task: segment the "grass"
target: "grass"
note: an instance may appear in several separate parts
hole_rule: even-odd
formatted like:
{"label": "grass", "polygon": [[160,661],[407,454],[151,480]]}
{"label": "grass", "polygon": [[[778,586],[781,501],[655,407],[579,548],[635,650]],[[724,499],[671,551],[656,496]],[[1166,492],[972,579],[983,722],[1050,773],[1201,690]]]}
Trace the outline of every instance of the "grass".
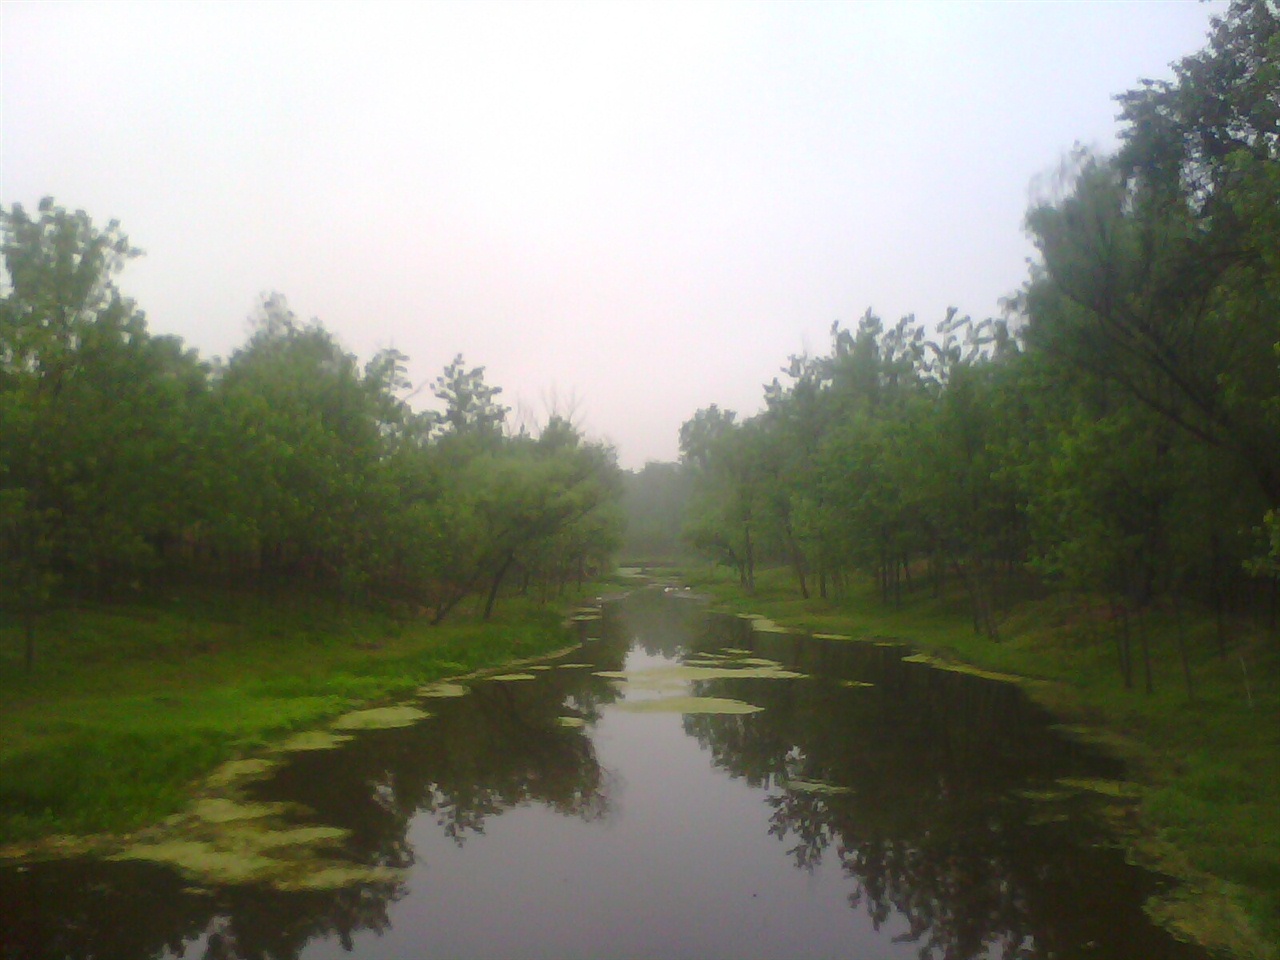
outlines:
{"label": "grass", "polygon": [[164,818],[186,805],[194,783],[223,761],[254,753],[273,741],[364,704],[391,699],[432,681],[549,652],[567,644],[560,611],[510,601],[489,624],[465,613],[438,627],[366,611],[337,609],[333,603],[308,596],[267,596],[187,591],[175,596],[111,605],[85,605],[52,613],[39,626],[36,669],[28,675],[22,664],[23,639],[17,625],[0,620],[0,848],[55,835],[129,831]]}
{"label": "grass", "polygon": [[[1140,827],[1126,840],[1135,859],[1183,879],[1185,886],[1178,899],[1151,904],[1151,912],[1178,933],[1236,957],[1280,958],[1280,642],[1252,623],[1235,623],[1227,657],[1219,656],[1211,617],[1186,613],[1180,625],[1174,610],[1152,611],[1142,621],[1152,651],[1154,692],[1146,693],[1136,638],[1135,689],[1126,690],[1120,682],[1112,623],[1080,598],[1057,596],[1025,601],[1004,612],[998,642],[974,633],[963,597],[910,597],[898,609],[884,605],[869,587],[859,587],[840,600],[801,599],[787,571],[769,570],[758,577],[755,596],[744,596],[735,580],[718,571],[685,571],[685,581],[732,611],[762,614],[782,624],[807,631],[865,638],[899,638],[932,657],[1034,680],[1025,689],[1075,729],[1123,756],[1143,786]],[[1188,695],[1178,645],[1180,631],[1189,651],[1194,697]]]}

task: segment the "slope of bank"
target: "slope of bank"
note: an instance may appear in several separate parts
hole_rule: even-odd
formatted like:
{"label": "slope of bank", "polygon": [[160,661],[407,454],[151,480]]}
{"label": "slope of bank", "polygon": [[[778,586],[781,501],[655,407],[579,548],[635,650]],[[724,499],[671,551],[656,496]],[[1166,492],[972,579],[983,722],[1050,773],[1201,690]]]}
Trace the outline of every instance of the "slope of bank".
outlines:
{"label": "slope of bank", "polygon": [[[1140,820],[1124,839],[1134,859],[1184,881],[1179,899],[1150,904],[1150,912],[1180,935],[1237,958],[1280,958],[1280,659],[1275,638],[1248,624],[1233,624],[1233,639],[1224,656],[1216,643],[1212,620],[1171,611],[1153,613],[1140,624],[1151,652],[1151,693],[1145,692],[1145,677],[1139,662],[1132,690],[1123,688],[1116,664],[1115,625],[1077,598],[1056,597],[1020,604],[1002,618],[999,643],[975,633],[962,600],[909,599],[896,609],[885,605],[868,588],[838,600],[800,599],[788,571],[770,571],[758,578],[756,594],[745,597],[734,579],[715,572],[684,570],[681,579],[733,612],[762,614],[784,626],[820,633],[899,639],[944,662],[1020,677],[1029,693],[1059,716],[1069,734],[1091,740],[1124,757],[1143,788]],[[1179,650],[1189,651],[1185,669]]]}
{"label": "slope of bank", "polygon": [[88,606],[49,614],[39,629],[35,670],[23,671],[23,638],[15,625],[0,623],[0,855],[52,836],[130,831],[181,809],[198,780],[223,761],[251,754],[293,731],[310,727],[360,705],[392,698],[435,680],[547,653],[570,642],[562,621],[572,597],[558,610],[509,601],[489,623],[463,614],[440,626],[349,608],[316,597],[190,592],[160,601]]}

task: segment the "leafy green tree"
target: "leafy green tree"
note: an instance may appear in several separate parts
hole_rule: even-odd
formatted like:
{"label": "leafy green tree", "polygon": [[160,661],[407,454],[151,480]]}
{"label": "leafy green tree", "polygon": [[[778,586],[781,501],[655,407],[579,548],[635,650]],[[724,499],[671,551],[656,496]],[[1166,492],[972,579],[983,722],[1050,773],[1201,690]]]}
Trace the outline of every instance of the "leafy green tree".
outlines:
{"label": "leafy green tree", "polygon": [[445,409],[439,420],[440,429],[443,435],[489,441],[501,436],[509,409],[495,400],[502,391],[501,387],[489,386],[484,379],[484,367],[467,368],[462,355],[458,354],[437,379],[433,388],[434,395],[445,403]]}
{"label": "leafy green tree", "polygon": [[103,593],[155,569],[193,515],[199,459],[196,420],[207,395],[207,369],[174,338],[150,336],[142,312],[115,287],[114,277],[137,252],[114,221],[100,231],[83,211],[71,213],[45,198],[33,218],[19,205],[0,213],[6,277],[0,315],[0,521],[4,531],[5,603],[27,619],[29,662],[35,615],[55,597],[55,587]]}

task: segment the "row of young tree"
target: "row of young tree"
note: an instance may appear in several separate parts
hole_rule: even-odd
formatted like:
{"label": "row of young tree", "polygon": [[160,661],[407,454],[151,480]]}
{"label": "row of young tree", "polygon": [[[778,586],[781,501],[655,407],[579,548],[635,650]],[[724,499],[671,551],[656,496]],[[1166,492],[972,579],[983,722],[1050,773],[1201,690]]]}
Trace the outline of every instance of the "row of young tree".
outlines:
{"label": "row of young tree", "polygon": [[278,294],[263,298],[247,342],[225,361],[206,362],[176,338],[151,334],[139,308],[117,290],[114,277],[136,254],[115,222],[100,230],[83,211],[69,212],[46,198],[33,215],[18,205],[0,213],[5,273],[0,301],[0,612],[26,622],[28,664],[39,613],[69,597],[105,597],[179,578],[216,581],[227,586],[294,585],[356,603],[388,604],[441,621],[467,597],[482,597],[487,618],[504,586],[547,595],[603,564],[621,538],[620,475],[612,448],[586,440],[568,419],[554,414],[538,434],[508,432],[498,389],[458,356],[432,385],[443,411],[415,411],[403,354],[385,349],[362,367],[318,321],[300,322]]}
{"label": "row of young tree", "polygon": [[690,488],[686,537],[700,552],[735,569],[749,590],[762,555],[791,565],[799,592],[839,590],[852,573],[872,574],[889,600],[912,581],[961,584],[971,600],[975,629],[997,636],[997,611],[1013,584],[1046,579],[1111,599],[1118,614],[1162,598],[1196,598],[1221,611],[1240,591],[1273,595],[1280,543],[1280,37],[1280,18],[1261,0],[1239,0],[1215,23],[1207,49],[1176,64],[1172,83],[1149,82],[1121,96],[1122,146],[1112,157],[1077,149],[1065,165],[1056,196],[1033,205],[1026,222],[1040,255],[1005,319],[974,321],[952,310],[932,335],[911,316],[888,328],[869,311],[854,330],[834,325],[829,353],[795,358],[765,391],[764,411],[744,421],[714,405],[698,411],[680,430],[681,469]]}

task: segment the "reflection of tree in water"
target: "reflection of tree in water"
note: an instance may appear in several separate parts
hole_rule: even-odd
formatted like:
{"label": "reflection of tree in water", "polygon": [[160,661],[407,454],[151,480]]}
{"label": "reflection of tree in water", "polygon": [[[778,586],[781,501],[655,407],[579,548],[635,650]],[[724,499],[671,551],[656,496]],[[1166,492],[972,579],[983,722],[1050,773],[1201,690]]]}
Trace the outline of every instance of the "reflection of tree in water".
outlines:
{"label": "reflection of tree in water", "polygon": [[651,587],[631,594],[624,602],[605,606],[606,635],[623,645],[622,654],[632,643],[651,656],[674,656],[682,649],[701,645],[694,639],[704,635],[708,621],[706,602],[693,595],[667,588]]}
{"label": "reflection of tree in water", "polygon": [[399,897],[399,884],[381,883],[326,892],[283,892],[252,884],[205,891],[191,889],[175,872],[148,864],[81,860],[33,864],[0,872],[0,957],[10,960],[45,958],[157,957],[165,953],[178,954],[202,939],[204,960],[281,960],[298,956],[308,941],[335,936],[348,948],[356,931],[388,929],[388,906]]}
{"label": "reflection of tree in water", "polygon": [[302,754],[258,791],[262,799],[293,800],[315,809],[322,820],[353,830],[348,845],[362,862],[406,867],[414,861],[406,836],[408,824],[419,812],[433,816],[445,834],[461,844],[469,834],[482,833],[486,820],[516,806],[537,802],[563,814],[590,820],[608,814],[607,776],[597,761],[592,742],[583,730],[564,726],[558,721],[572,703],[589,718],[615,694],[611,683],[586,669],[546,671],[537,681],[476,682],[467,696],[425,701],[434,718],[412,727],[369,732],[350,748],[326,753]]}
{"label": "reflection of tree in water", "polygon": [[[419,811],[434,816],[443,831],[460,844],[468,834],[482,832],[487,819],[521,804],[540,803],[567,815],[594,821],[609,814],[608,778],[583,730],[562,726],[557,718],[570,712],[589,721],[618,694],[611,683],[586,669],[546,671],[537,682],[476,682],[468,696],[425,701],[434,718],[412,727],[366,732],[340,750],[295,753],[277,775],[250,788],[254,799],[294,801],[314,811],[315,821],[350,829],[342,854],[358,864],[407,868],[415,859],[407,835],[409,823]],[[0,959],[9,960],[50,957],[155,956],[191,947],[207,960],[277,960],[296,957],[313,939],[333,937],[350,950],[357,932],[387,930],[389,906],[404,893],[398,882],[364,883],[330,891],[285,892],[253,883],[194,892],[174,872],[148,864],[65,861],[0,872]],[[599,669],[618,669],[626,648],[605,639],[573,655]]]}
{"label": "reflection of tree in water", "polygon": [[[865,909],[877,928],[896,917],[910,928],[897,939],[915,944],[921,957],[941,960],[1049,958],[1084,955],[1101,958],[1204,956],[1174,941],[1147,921],[1140,910],[1152,881],[1126,866],[1117,850],[1094,849],[1078,818],[1045,824],[1035,800],[1018,798],[1015,787],[1065,776],[1116,776],[1115,764],[1049,735],[1042,713],[1008,685],[902,663],[898,652],[769,636],[756,643],[757,652],[800,672],[822,672],[828,679],[799,682],[720,678],[695,684],[695,694],[742,699],[766,708],[749,716],[688,715],[683,725],[726,771],[768,791],[769,833],[780,840],[798,869],[815,870],[830,850],[854,884],[850,905]],[[832,785],[848,792],[826,793],[786,786],[793,781]],[[833,681],[840,676],[874,681],[873,688],[848,689]],[[745,647],[740,632],[731,640]]]}

